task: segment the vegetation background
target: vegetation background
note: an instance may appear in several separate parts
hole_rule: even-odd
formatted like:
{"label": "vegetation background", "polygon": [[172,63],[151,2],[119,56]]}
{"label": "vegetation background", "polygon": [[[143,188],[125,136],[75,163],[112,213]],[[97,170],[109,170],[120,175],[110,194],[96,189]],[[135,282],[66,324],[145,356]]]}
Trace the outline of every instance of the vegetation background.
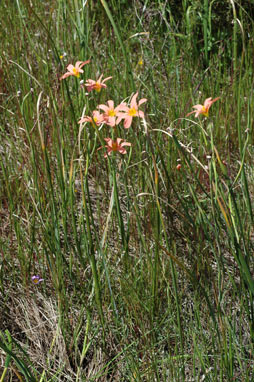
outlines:
{"label": "vegetation background", "polygon": [[[132,381],[254,381],[254,346],[253,197],[254,190],[253,147],[254,97],[253,93],[254,9],[252,0],[185,0],[181,1],[149,0],[54,0],[50,1],[10,0],[0,3],[0,36],[1,46],[0,69],[0,253],[0,381]],[[136,92],[148,99],[144,106],[145,119],[136,119],[129,130],[118,124],[117,135],[133,144],[126,155],[114,154],[111,159],[104,159],[104,149],[97,151],[104,137],[111,136],[112,129],[107,126],[97,129],[87,123],[82,128],[78,121],[82,115],[90,115],[97,105],[112,99],[116,105]],[[101,93],[86,93],[75,76],[59,81],[68,64],[89,59],[81,79],[113,76]],[[203,104],[207,97],[221,97],[209,110],[209,117],[186,116],[195,104]],[[44,280],[36,285],[31,278],[36,275]]]}

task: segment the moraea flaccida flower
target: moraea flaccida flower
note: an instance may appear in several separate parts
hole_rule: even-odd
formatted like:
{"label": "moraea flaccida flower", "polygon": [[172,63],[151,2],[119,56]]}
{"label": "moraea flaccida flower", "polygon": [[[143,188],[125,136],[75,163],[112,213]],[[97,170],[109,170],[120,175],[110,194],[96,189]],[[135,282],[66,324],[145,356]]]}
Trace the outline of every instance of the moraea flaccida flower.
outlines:
{"label": "moraea flaccida flower", "polygon": [[122,110],[126,107],[126,103],[122,103],[116,107],[114,107],[114,101],[112,100],[110,100],[107,102],[108,106],[102,104],[98,106],[98,108],[104,111],[103,118],[104,116],[104,122],[108,125],[112,127],[113,127],[117,124],[116,122],[116,118]]}
{"label": "moraea flaccida flower", "polygon": [[31,279],[34,284],[37,284],[43,281],[45,280],[39,277],[41,276],[35,275],[33,275]]}
{"label": "moraea flaccida flower", "polygon": [[123,118],[124,120],[124,126],[125,128],[129,128],[131,125],[133,117],[137,117],[144,118],[144,112],[139,110],[139,106],[147,101],[148,100],[144,98],[138,101],[138,104],[137,101],[138,92],[135,94],[134,94],[130,102],[130,107],[126,106],[123,109],[124,113],[119,113],[119,115],[117,121],[117,125]]}
{"label": "moraea flaccida flower", "polygon": [[101,114],[100,114],[98,110],[96,110],[92,112],[92,117],[88,116],[84,116],[83,119],[82,117],[78,123],[90,122],[90,123],[94,124],[94,123],[98,126],[102,123],[104,122],[104,116]]}
{"label": "moraea flaccida flower", "polygon": [[195,113],[195,117],[197,117],[201,114],[202,114],[207,117],[208,117],[209,113],[209,110],[212,104],[220,98],[221,97],[218,97],[214,99],[211,98],[213,97],[210,97],[205,100],[204,105],[198,104],[193,106],[193,110],[194,108],[195,110],[187,114],[186,117],[194,113]]}
{"label": "moraea flaccida flower", "polygon": [[103,154],[106,159],[107,155],[111,155],[111,152],[118,152],[122,154],[126,154],[127,152],[124,146],[131,146],[131,143],[123,141],[123,139],[119,138],[116,139],[116,141],[114,141],[110,138],[104,138],[107,144],[105,146],[107,149],[107,153]]}
{"label": "moraea flaccida flower", "polygon": [[68,72],[66,72],[61,78],[60,76],[60,80],[64,79],[70,76],[74,76],[78,78],[80,75],[80,73],[83,73],[83,70],[81,69],[84,65],[89,63],[91,61],[89,60],[85,61],[77,61],[74,67],[72,64],[69,64],[67,67]]}
{"label": "moraea flaccida flower", "polygon": [[103,74],[96,80],[88,79],[85,84],[86,88],[87,86],[87,91],[90,92],[93,90],[97,91],[95,92],[100,92],[102,88],[106,88],[108,86],[104,83],[113,77],[108,77],[102,80]]}

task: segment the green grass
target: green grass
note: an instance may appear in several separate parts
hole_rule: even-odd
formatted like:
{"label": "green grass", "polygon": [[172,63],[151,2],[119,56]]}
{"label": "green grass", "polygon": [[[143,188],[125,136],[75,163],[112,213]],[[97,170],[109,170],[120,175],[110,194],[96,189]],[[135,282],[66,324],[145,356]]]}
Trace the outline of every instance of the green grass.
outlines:
{"label": "green grass", "polygon": [[[253,381],[254,306],[253,227],[254,174],[252,165],[253,149],[253,16],[246,1],[230,1],[223,10],[218,1],[171,2],[161,1],[62,1],[42,2],[17,0],[0,4],[0,33],[2,52],[0,59],[0,166],[0,317],[0,381],[143,381]],[[77,123],[82,115],[90,115],[97,106],[111,100],[117,105],[123,101],[128,102],[136,91],[148,101],[140,107],[146,118],[134,118],[130,129],[124,129],[122,121],[116,128]],[[132,144],[125,155],[117,153],[105,159],[105,137],[120,137]],[[79,81],[101,75],[113,77],[102,91],[86,94]],[[203,103],[207,97],[221,97],[211,107],[208,118],[186,116],[196,104]],[[60,81],[68,64],[90,59],[79,79],[72,76]],[[36,286],[30,279],[37,274],[45,280]]]}

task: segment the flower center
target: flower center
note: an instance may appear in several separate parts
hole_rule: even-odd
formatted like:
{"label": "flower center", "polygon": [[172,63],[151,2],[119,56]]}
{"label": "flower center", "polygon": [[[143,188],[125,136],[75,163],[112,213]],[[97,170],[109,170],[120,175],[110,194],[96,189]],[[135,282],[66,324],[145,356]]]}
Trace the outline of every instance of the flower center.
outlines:
{"label": "flower center", "polygon": [[98,120],[98,118],[97,117],[93,117],[94,122],[96,123]]}
{"label": "flower center", "polygon": [[112,142],[112,151],[118,151],[118,147],[117,142]]}
{"label": "flower center", "polygon": [[131,116],[136,116],[137,112],[137,111],[134,107],[132,108],[128,111],[128,115]]}
{"label": "flower center", "polygon": [[79,73],[77,69],[77,68],[74,67],[73,70],[73,74],[77,77],[79,77]]}
{"label": "flower center", "polygon": [[114,109],[110,109],[108,112],[108,116],[113,117],[117,114],[116,113]]}
{"label": "flower center", "polygon": [[202,112],[201,113],[206,116],[208,116],[208,108],[207,108],[204,106],[202,106]]}
{"label": "flower center", "polygon": [[100,92],[102,87],[100,83],[96,82],[94,85],[94,88],[96,92]]}

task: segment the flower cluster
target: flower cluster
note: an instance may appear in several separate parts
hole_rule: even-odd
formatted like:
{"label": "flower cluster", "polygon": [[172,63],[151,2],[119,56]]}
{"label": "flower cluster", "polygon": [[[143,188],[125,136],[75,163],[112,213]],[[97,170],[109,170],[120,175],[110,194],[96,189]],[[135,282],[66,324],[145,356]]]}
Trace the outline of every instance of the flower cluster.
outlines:
{"label": "flower cluster", "polygon": [[[139,107],[147,101],[147,99],[143,98],[138,101],[138,91],[130,99],[129,104],[122,102],[116,107],[113,100],[108,100],[106,104],[99,104],[96,109],[92,113],[92,115],[85,115],[79,120],[79,124],[89,123],[98,128],[104,124],[114,128],[122,122],[125,129],[129,129],[131,127],[134,117],[144,119],[144,113]],[[108,137],[109,138],[105,138],[105,147],[107,151],[104,156],[110,155],[113,152],[118,152],[122,154],[126,154],[126,150],[123,146],[131,146],[131,143],[123,141],[122,137],[113,139]],[[113,78],[110,76],[103,79],[103,74],[101,74],[99,78],[96,80],[89,79],[84,82],[82,79],[81,87],[86,89],[88,93],[92,91],[99,92],[103,89],[107,88],[106,81],[107,81]],[[202,115],[208,118],[210,106],[220,98],[218,97],[213,99],[210,97],[205,100],[204,105],[198,104],[193,106],[194,110],[186,115],[187,117],[195,112],[195,117]],[[81,73],[83,73],[82,67],[90,62],[90,60],[85,61],[77,61],[75,65],[69,64],[67,67],[67,72],[59,79],[61,80],[71,76],[79,77]],[[180,169],[180,164],[177,168]]]}
{"label": "flower cluster", "polygon": [[[114,128],[122,122],[125,129],[130,129],[134,117],[144,118],[144,112],[139,109],[141,105],[148,100],[144,98],[138,101],[138,91],[131,98],[129,104],[122,102],[116,107],[113,100],[108,100],[106,104],[99,104],[96,110],[92,111],[92,115],[86,115],[81,118],[78,123],[80,124],[87,123],[91,123],[93,126],[98,127],[104,124]],[[118,152],[125,155],[127,152],[125,148],[127,146],[131,146],[131,142],[126,142],[121,138],[115,138],[113,139],[108,137],[104,138],[107,151],[104,155],[105,158],[113,152]],[[107,88],[105,82],[111,79],[111,76],[103,79],[103,74],[96,80],[89,79],[82,83],[81,87],[85,87],[88,93],[94,90],[99,93],[103,89]],[[81,72],[83,73],[82,67],[91,61],[80,61],[76,62],[75,66],[70,63],[67,67],[67,72],[59,79],[61,80],[71,76],[79,77]],[[113,130],[113,137],[115,133],[115,130]]]}
{"label": "flower cluster", "polygon": [[[80,119],[79,123],[89,122],[98,126],[104,124],[114,128],[123,120],[124,128],[129,129],[132,123],[134,117],[144,118],[144,111],[139,110],[139,106],[147,101],[146,99],[142,99],[137,102],[138,92],[133,95],[130,101],[130,106],[128,106],[126,102],[122,102],[117,106],[115,106],[114,101],[110,100],[105,104],[98,104],[97,109],[92,112],[92,116],[85,116]],[[116,140],[112,140],[111,138],[105,138],[107,152],[104,156],[106,157],[112,153],[110,152],[118,152],[122,154],[126,154],[126,150],[123,146],[131,146],[131,143],[125,142],[120,138],[116,138]]]}

